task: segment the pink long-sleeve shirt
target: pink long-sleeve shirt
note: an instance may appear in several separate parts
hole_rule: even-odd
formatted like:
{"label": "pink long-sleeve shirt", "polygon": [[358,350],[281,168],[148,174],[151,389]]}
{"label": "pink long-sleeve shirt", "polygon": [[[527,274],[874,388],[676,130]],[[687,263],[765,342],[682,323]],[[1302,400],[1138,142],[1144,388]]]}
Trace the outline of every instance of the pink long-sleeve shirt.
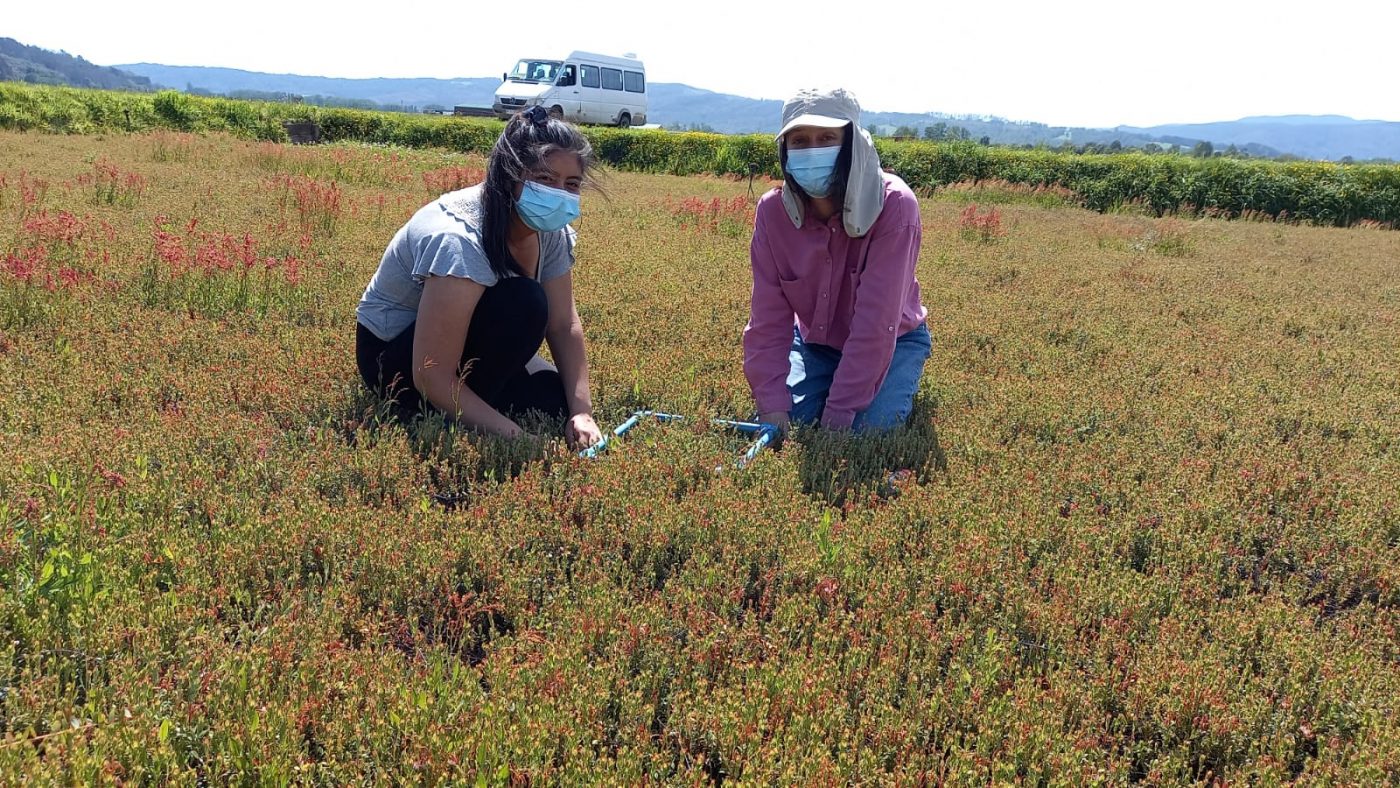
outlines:
{"label": "pink long-sleeve shirt", "polygon": [[858,413],[870,405],[887,375],[897,338],[926,319],[915,271],[921,240],[921,224],[916,196],[898,176],[884,173],[885,203],[877,221],[865,236],[851,239],[844,229],[840,212],[822,223],[805,210],[803,225],[795,229],[776,189],[763,196],[757,206],[751,252],[753,283],[750,320],[743,334],[744,369],[760,413],[791,410],[791,396],[786,386],[794,321],[805,342],[829,346],[842,352],[822,417],[822,426],[848,429]]}

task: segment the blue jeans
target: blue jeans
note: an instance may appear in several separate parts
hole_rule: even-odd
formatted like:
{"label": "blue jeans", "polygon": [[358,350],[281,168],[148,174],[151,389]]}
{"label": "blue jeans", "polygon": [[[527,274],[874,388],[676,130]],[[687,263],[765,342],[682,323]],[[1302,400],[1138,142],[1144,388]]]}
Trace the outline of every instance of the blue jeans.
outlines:
{"label": "blue jeans", "polygon": [[[926,325],[921,325],[898,337],[887,375],[871,404],[855,416],[852,429],[857,432],[889,429],[905,422],[910,414],[924,365],[931,353],[931,338]],[[835,372],[842,359],[841,352],[828,346],[805,343],[795,327],[789,358],[791,366],[787,385],[793,401],[790,418],[793,423],[814,423],[819,421],[825,406]]]}

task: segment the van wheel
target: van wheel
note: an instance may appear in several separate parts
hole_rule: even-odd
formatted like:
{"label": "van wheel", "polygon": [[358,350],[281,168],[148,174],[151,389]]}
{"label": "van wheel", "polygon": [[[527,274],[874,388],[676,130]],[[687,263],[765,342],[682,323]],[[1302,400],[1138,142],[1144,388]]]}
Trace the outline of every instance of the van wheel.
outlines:
{"label": "van wheel", "polygon": [[631,118],[630,113],[624,112],[619,115],[617,126],[620,128],[629,128],[631,125]]}
{"label": "van wheel", "polygon": [[549,108],[548,113],[549,117],[558,120],[563,120],[563,112],[562,107],[558,105],[555,105]]}

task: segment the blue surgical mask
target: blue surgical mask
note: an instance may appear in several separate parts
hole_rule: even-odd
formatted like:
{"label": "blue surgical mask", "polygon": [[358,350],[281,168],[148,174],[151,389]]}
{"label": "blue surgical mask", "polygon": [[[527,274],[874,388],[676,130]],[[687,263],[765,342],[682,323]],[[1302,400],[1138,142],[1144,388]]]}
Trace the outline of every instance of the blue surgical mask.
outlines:
{"label": "blue surgical mask", "polygon": [[524,184],[521,195],[516,203],[516,210],[525,224],[538,232],[553,232],[561,229],[580,216],[580,201],[579,196],[568,191],[529,181]]}
{"label": "blue surgical mask", "polygon": [[786,167],[788,172],[805,192],[812,197],[824,198],[830,194],[837,161],[841,146],[820,147],[788,150]]}

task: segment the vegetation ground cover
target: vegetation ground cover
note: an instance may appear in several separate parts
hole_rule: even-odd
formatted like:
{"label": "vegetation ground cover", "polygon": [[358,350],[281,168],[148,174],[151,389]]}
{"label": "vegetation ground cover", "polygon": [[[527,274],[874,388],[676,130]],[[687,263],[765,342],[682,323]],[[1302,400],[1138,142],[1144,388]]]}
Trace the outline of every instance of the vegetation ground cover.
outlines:
{"label": "vegetation ground cover", "polygon": [[[381,420],[353,370],[353,307],[393,230],[436,192],[477,178],[482,161],[443,151],[352,145],[309,148],[157,130],[140,136],[0,134],[0,771],[6,782],[170,782],[784,783],[1324,781],[1382,783],[1400,774],[1400,500],[1400,235],[1388,231],[1086,212],[1041,189],[971,183],[926,198],[920,274],[934,345],[911,427],[874,442],[803,433],[741,473],[712,473],[743,441],[696,427],[641,428],[601,460],[459,435],[430,420],[409,429]],[[612,172],[607,197],[585,196],[576,278],[601,420],[613,424],[641,405],[703,416],[748,414],[739,340],[748,305],[746,181]]]}

